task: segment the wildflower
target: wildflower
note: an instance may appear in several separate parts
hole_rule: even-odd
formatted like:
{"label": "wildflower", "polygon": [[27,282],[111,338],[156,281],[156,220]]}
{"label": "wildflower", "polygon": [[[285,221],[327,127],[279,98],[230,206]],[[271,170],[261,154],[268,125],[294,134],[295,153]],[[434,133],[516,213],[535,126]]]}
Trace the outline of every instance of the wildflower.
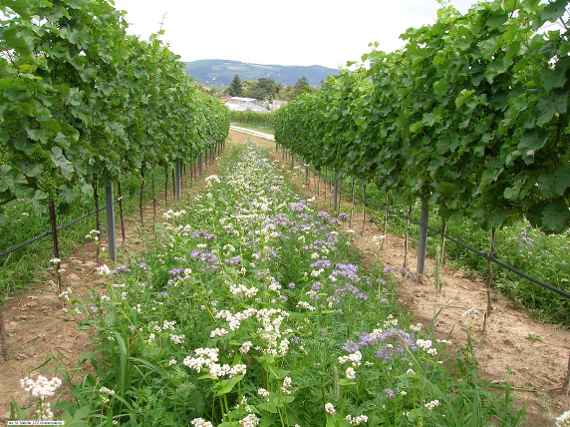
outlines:
{"label": "wildflower", "polygon": [[348,367],[345,372],[346,378],[352,380],[356,379],[356,372],[353,367]]}
{"label": "wildflower", "polygon": [[254,427],[258,426],[260,421],[258,417],[253,414],[249,414],[239,422],[240,426],[241,427]]}
{"label": "wildflower", "polygon": [[168,366],[173,366],[177,364],[177,362],[175,358],[171,358],[168,363]]}
{"label": "wildflower", "polygon": [[555,426],[558,427],[570,427],[570,410],[568,410],[555,419]]}
{"label": "wildflower", "polygon": [[336,410],[333,404],[329,402],[327,402],[324,407],[325,407],[325,412],[330,415],[334,415],[336,414]]}
{"label": "wildflower", "polygon": [[281,389],[282,392],[289,395],[290,394],[291,394],[292,381],[291,377],[287,376],[286,376],[283,381]]}
{"label": "wildflower", "polygon": [[213,427],[213,424],[210,422],[202,418],[196,418],[192,420],[191,423],[193,427]]}
{"label": "wildflower", "polygon": [[210,332],[210,338],[221,337],[222,337],[228,334],[228,332],[226,329],[222,328],[217,328]]}
{"label": "wildflower", "polygon": [[387,398],[391,400],[395,398],[396,394],[394,390],[389,388],[384,389],[384,391]]}
{"label": "wildflower", "polygon": [[174,344],[182,344],[184,341],[185,337],[182,335],[172,335],[171,334],[170,339]]}
{"label": "wildflower", "polygon": [[61,259],[57,258],[53,257],[55,258],[50,259],[49,262],[50,264],[55,265],[59,265],[61,263]]}
{"label": "wildflower", "polygon": [[432,410],[440,405],[440,401],[438,400],[434,400],[429,402],[424,405],[427,409],[431,411]]}
{"label": "wildflower", "polygon": [[270,393],[266,389],[262,388],[258,388],[257,393],[261,398],[266,399],[269,397]]}
{"label": "wildflower", "polygon": [[103,394],[111,396],[113,396],[115,395],[115,391],[104,386],[102,386],[99,390],[100,393]]}
{"label": "wildflower", "polygon": [[34,397],[38,398],[42,401],[49,397],[53,396],[57,390],[61,387],[62,381],[57,377],[53,377],[50,381],[45,376],[39,375],[35,380],[29,377],[24,377],[26,378],[20,380],[20,384],[23,389]]}
{"label": "wildflower", "polygon": [[368,417],[365,415],[361,415],[354,417],[350,415],[346,415],[345,420],[351,425],[359,425],[367,422],[368,421]]}
{"label": "wildflower", "polygon": [[110,268],[106,265],[104,264],[96,268],[96,270],[97,274],[102,275],[110,275],[112,272]]}
{"label": "wildflower", "polygon": [[243,343],[242,344],[240,347],[240,352],[243,354],[247,354],[250,350],[252,346],[253,345],[251,341],[247,341]]}

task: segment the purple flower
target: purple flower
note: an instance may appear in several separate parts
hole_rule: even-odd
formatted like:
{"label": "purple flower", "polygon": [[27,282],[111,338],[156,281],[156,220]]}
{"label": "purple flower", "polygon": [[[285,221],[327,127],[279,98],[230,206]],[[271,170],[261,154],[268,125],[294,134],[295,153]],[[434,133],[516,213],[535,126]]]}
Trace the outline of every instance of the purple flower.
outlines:
{"label": "purple flower", "polygon": [[330,268],[332,264],[329,260],[325,259],[320,259],[322,260],[318,260],[312,263],[311,266],[314,269],[323,269]]}
{"label": "purple flower", "polygon": [[339,278],[339,277],[348,279],[349,280],[355,282],[359,280],[358,271],[358,267],[353,264],[337,264],[334,270],[331,274],[331,279],[335,280]]}
{"label": "purple flower", "polygon": [[206,240],[212,240],[216,237],[214,235],[206,231],[195,231],[192,233],[192,237],[195,238],[200,238]]}
{"label": "purple flower", "polygon": [[360,347],[358,343],[351,341],[347,341],[343,346],[343,350],[348,353],[353,353],[359,350]]}
{"label": "purple flower", "polygon": [[229,265],[233,266],[241,264],[241,256],[238,255],[228,259],[224,262],[228,265]]}
{"label": "purple flower", "polygon": [[207,264],[214,265],[218,263],[218,257],[210,251],[206,249],[194,249],[190,254],[192,258],[197,259],[203,262],[206,262]]}
{"label": "purple flower", "polygon": [[346,222],[348,220],[349,216],[345,213],[340,213],[338,217],[339,221],[344,222]]}
{"label": "purple flower", "polygon": [[395,398],[396,394],[394,390],[389,388],[385,388],[387,389],[384,389],[384,394],[385,394],[387,398],[391,400]]}
{"label": "purple flower", "polygon": [[312,285],[311,290],[315,292],[316,292],[320,291],[321,287],[321,283],[320,282],[316,282]]}
{"label": "purple flower", "polygon": [[300,213],[304,211],[307,207],[303,201],[298,201],[300,202],[294,202],[289,204],[289,208],[291,211]]}

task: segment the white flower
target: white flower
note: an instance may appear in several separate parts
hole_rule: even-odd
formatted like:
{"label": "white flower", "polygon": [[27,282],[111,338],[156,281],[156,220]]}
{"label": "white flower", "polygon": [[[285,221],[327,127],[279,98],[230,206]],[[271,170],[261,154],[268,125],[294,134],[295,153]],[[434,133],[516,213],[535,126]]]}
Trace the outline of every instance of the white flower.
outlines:
{"label": "white flower", "polygon": [[349,424],[354,425],[359,425],[367,422],[368,421],[368,417],[365,415],[361,415],[354,417],[351,415],[347,415],[345,418],[345,419]]}
{"label": "white flower", "polygon": [[23,389],[34,397],[39,398],[43,400],[54,395],[57,390],[62,384],[62,380],[57,377],[53,377],[50,381],[45,377],[39,374],[35,380],[29,377],[24,377],[26,378],[20,380],[20,384]]}
{"label": "white flower", "polygon": [[286,376],[283,381],[282,385],[281,390],[284,394],[291,394],[292,381],[291,377],[287,376]]}
{"label": "white flower", "polygon": [[263,388],[258,388],[257,393],[261,398],[266,399],[268,398],[270,394],[269,391]]}
{"label": "white flower", "polygon": [[255,427],[259,425],[259,418],[258,418],[253,414],[249,414],[238,423],[240,423],[240,427]]}
{"label": "white flower", "polygon": [[240,352],[243,354],[247,354],[250,350],[253,345],[251,341],[247,341],[243,343],[242,344],[240,347]]}
{"label": "white flower", "polygon": [[324,407],[325,407],[325,411],[327,414],[332,415],[336,414],[336,410],[333,404],[329,402],[327,402]]}
{"label": "white flower", "polygon": [[61,263],[61,259],[57,258],[53,257],[55,258],[50,259],[49,262],[49,263],[53,265],[57,265]]}
{"label": "white flower", "polygon": [[210,422],[202,418],[196,418],[191,421],[192,426],[197,427],[213,427],[213,424]]}
{"label": "white flower", "polygon": [[362,354],[359,350],[355,352],[350,354],[346,356],[341,356],[337,359],[340,365],[345,364],[349,362],[351,363],[353,367],[357,367],[361,365],[362,358]]}
{"label": "white flower", "polygon": [[185,337],[182,335],[172,335],[171,334],[170,339],[174,344],[182,344],[184,341]]}
{"label": "white flower", "polygon": [[412,325],[410,326],[410,330],[414,331],[415,332],[420,332],[422,330],[423,326],[421,323],[416,323],[418,324]]}
{"label": "white flower", "polygon": [[297,307],[300,308],[304,309],[311,312],[316,311],[316,308],[307,302],[303,301],[299,301],[297,304]]}
{"label": "white flower", "polygon": [[171,358],[168,363],[168,366],[173,366],[177,364],[177,362],[175,358]]}
{"label": "white flower", "polygon": [[110,275],[112,272],[110,268],[105,264],[102,265],[96,268],[96,270],[97,274],[102,275]]}
{"label": "white flower", "polygon": [[226,329],[222,328],[217,328],[210,332],[210,338],[221,337],[222,337],[228,334],[228,332]]}
{"label": "white flower", "polygon": [[568,410],[560,415],[560,416],[556,418],[555,422],[555,426],[558,427],[570,427],[570,410]]}
{"label": "white flower", "polygon": [[348,367],[345,372],[346,378],[352,380],[356,379],[356,372],[353,367]]}
{"label": "white flower", "polygon": [[115,391],[104,386],[99,389],[99,393],[111,396],[113,396],[115,395]]}
{"label": "white flower", "polygon": [[432,410],[440,405],[440,401],[438,400],[434,400],[429,402],[424,405],[427,409],[431,411]]}

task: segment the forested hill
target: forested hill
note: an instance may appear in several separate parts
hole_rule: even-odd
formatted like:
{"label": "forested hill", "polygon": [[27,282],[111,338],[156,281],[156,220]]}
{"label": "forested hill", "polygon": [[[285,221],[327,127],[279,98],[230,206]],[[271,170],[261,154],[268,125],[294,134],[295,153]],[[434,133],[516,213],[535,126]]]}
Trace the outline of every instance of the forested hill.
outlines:
{"label": "forested hill", "polygon": [[197,80],[202,83],[209,86],[225,86],[229,85],[233,77],[238,74],[242,80],[255,80],[261,78],[270,78],[281,84],[288,85],[293,85],[301,77],[306,77],[310,85],[317,86],[329,75],[338,73],[338,70],[317,65],[309,66],[299,66],[267,65],[248,63],[237,61],[212,59],[214,60],[199,60],[186,63],[188,73]]}

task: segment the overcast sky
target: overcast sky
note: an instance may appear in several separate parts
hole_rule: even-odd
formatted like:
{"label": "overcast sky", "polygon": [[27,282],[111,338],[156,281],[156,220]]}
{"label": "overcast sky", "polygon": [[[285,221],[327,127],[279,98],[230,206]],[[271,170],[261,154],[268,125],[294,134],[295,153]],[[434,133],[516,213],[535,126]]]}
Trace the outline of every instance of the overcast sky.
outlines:
{"label": "overcast sky", "polygon": [[[378,41],[382,50],[392,50],[401,46],[398,36],[408,28],[434,22],[438,5],[437,0],[289,0],[284,2],[275,0],[116,0],[116,7],[126,11],[131,33],[147,38],[149,34],[158,31],[164,16],[165,39],[172,49],[186,61],[201,59],[230,59],[265,64],[342,66],[349,60],[358,60],[368,49],[368,42]],[[476,0],[451,0],[452,4],[465,12]]]}

